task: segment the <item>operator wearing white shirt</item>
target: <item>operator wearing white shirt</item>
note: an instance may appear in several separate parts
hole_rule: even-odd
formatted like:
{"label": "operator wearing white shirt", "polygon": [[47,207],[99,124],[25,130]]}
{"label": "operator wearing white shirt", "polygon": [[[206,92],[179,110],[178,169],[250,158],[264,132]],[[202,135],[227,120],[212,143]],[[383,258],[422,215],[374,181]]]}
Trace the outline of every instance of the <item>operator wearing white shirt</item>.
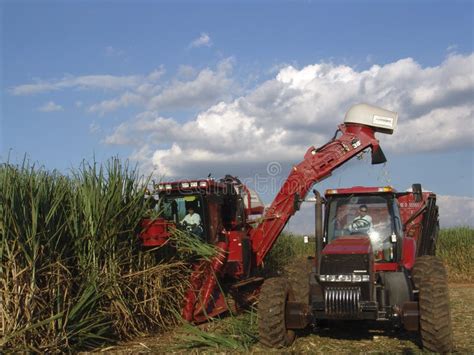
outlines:
{"label": "operator wearing white shirt", "polygon": [[181,222],[182,224],[185,222],[190,225],[200,225],[201,221],[200,215],[196,213],[194,213],[194,209],[193,207],[189,207],[188,209],[188,213],[183,219]]}
{"label": "operator wearing white shirt", "polygon": [[359,215],[355,217],[353,221],[349,226],[349,231],[353,232],[358,230],[367,232],[372,229],[373,224],[372,223],[372,218],[371,216],[367,214],[368,209],[366,205],[361,205],[359,208]]}
{"label": "operator wearing white shirt", "polygon": [[181,222],[182,225],[184,225],[187,231],[199,237],[203,237],[203,229],[201,225],[201,218],[199,214],[195,213],[194,214],[194,210],[193,206],[188,208],[188,213],[183,219]]}

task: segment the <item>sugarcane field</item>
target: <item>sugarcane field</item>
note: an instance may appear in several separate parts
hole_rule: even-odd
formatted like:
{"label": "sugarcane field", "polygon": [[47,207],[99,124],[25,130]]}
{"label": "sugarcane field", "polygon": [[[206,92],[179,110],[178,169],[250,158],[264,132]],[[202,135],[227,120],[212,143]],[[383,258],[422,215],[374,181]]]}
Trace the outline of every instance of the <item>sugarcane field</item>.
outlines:
{"label": "sugarcane field", "polygon": [[138,353],[375,354],[474,353],[474,54],[473,45],[474,1],[407,2],[366,0],[199,1],[125,0],[115,1],[3,0],[0,9],[0,353],[134,354]]}
{"label": "sugarcane field", "polygon": [[[2,274],[2,348],[14,351],[79,351],[83,350],[138,351],[181,351],[193,349],[223,351],[267,351],[258,341],[257,304],[253,304],[240,314],[227,314],[196,326],[181,317],[181,308],[194,259],[211,260],[216,254],[216,248],[176,229],[168,244],[157,248],[143,248],[137,241],[138,226],[141,218],[148,213],[148,204],[143,187],[146,182],[134,169],[115,158],[102,165],[85,163],[69,177],[24,163],[20,165],[2,164],[0,169],[2,218]],[[455,351],[467,352],[474,348],[471,333],[473,318],[473,294],[474,230],[469,227],[440,230],[437,253],[447,267],[450,293]],[[357,333],[353,331],[355,321],[338,323],[331,327],[323,327],[316,332],[306,329],[286,351],[307,352],[319,351],[323,352],[384,351],[387,347],[394,351],[421,351],[418,336],[405,332],[398,333],[380,326],[374,329],[357,326]],[[283,234],[268,255],[260,274],[267,276],[284,275],[292,262],[314,254],[314,239],[305,244],[302,236]]]}

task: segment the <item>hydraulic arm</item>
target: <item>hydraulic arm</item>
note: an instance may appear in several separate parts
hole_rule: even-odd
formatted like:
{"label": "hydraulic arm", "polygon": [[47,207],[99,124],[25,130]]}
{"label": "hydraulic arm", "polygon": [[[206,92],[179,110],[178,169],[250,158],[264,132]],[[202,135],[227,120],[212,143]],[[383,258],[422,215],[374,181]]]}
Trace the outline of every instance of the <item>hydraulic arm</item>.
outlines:
{"label": "hydraulic arm", "polygon": [[[386,161],[385,157],[374,134],[379,129],[367,125],[352,123],[346,123],[339,126],[335,136],[332,140],[320,148],[310,147],[304,157],[303,161],[293,167],[288,177],[273,202],[264,215],[261,223],[251,231],[252,248],[256,254],[256,264],[260,265],[290,218],[299,207],[300,203],[314,184],[330,176],[333,170],[368,148],[372,149],[372,164],[382,163]],[[337,137],[339,131],[341,135]]]}

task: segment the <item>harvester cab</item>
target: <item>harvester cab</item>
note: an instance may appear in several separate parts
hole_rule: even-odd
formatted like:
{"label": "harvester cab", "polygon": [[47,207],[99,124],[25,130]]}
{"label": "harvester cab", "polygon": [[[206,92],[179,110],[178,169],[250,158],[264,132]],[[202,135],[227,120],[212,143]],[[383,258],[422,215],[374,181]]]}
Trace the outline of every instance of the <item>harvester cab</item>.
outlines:
{"label": "harvester cab", "polygon": [[158,198],[153,208],[157,218],[147,218],[142,220],[142,231],[140,235],[144,246],[160,246],[167,242],[174,228],[184,230],[210,244],[216,244],[222,236],[222,231],[245,230],[248,216],[263,213],[263,204],[256,193],[241,183],[239,179],[227,174],[223,179],[218,180],[210,179],[179,181],[158,183],[154,188]]}

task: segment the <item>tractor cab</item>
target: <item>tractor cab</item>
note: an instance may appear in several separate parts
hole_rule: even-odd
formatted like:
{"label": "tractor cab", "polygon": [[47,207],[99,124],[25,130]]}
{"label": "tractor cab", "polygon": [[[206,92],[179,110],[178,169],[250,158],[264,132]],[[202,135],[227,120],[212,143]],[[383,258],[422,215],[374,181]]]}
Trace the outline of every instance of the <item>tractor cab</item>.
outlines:
{"label": "tractor cab", "polygon": [[263,210],[263,204],[255,193],[244,185],[235,177],[229,175],[219,180],[209,179],[201,180],[166,182],[156,185],[154,193],[157,199],[153,207],[153,214],[158,217],[152,218],[144,218],[141,223],[142,229],[140,235],[144,246],[160,246],[166,243],[174,229],[179,229],[187,232],[202,240],[211,244],[216,244],[224,231],[245,230],[248,216],[254,214],[261,214]]}
{"label": "tractor cab", "polygon": [[399,209],[396,202],[395,191],[389,187],[355,187],[346,189],[326,190],[326,225],[323,243],[325,245],[338,241],[337,243],[343,243],[343,239],[349,240],[365,238],[369,238],[371,248],[376,262],[397,262],[400,256],[402,236],[402,229]]}

